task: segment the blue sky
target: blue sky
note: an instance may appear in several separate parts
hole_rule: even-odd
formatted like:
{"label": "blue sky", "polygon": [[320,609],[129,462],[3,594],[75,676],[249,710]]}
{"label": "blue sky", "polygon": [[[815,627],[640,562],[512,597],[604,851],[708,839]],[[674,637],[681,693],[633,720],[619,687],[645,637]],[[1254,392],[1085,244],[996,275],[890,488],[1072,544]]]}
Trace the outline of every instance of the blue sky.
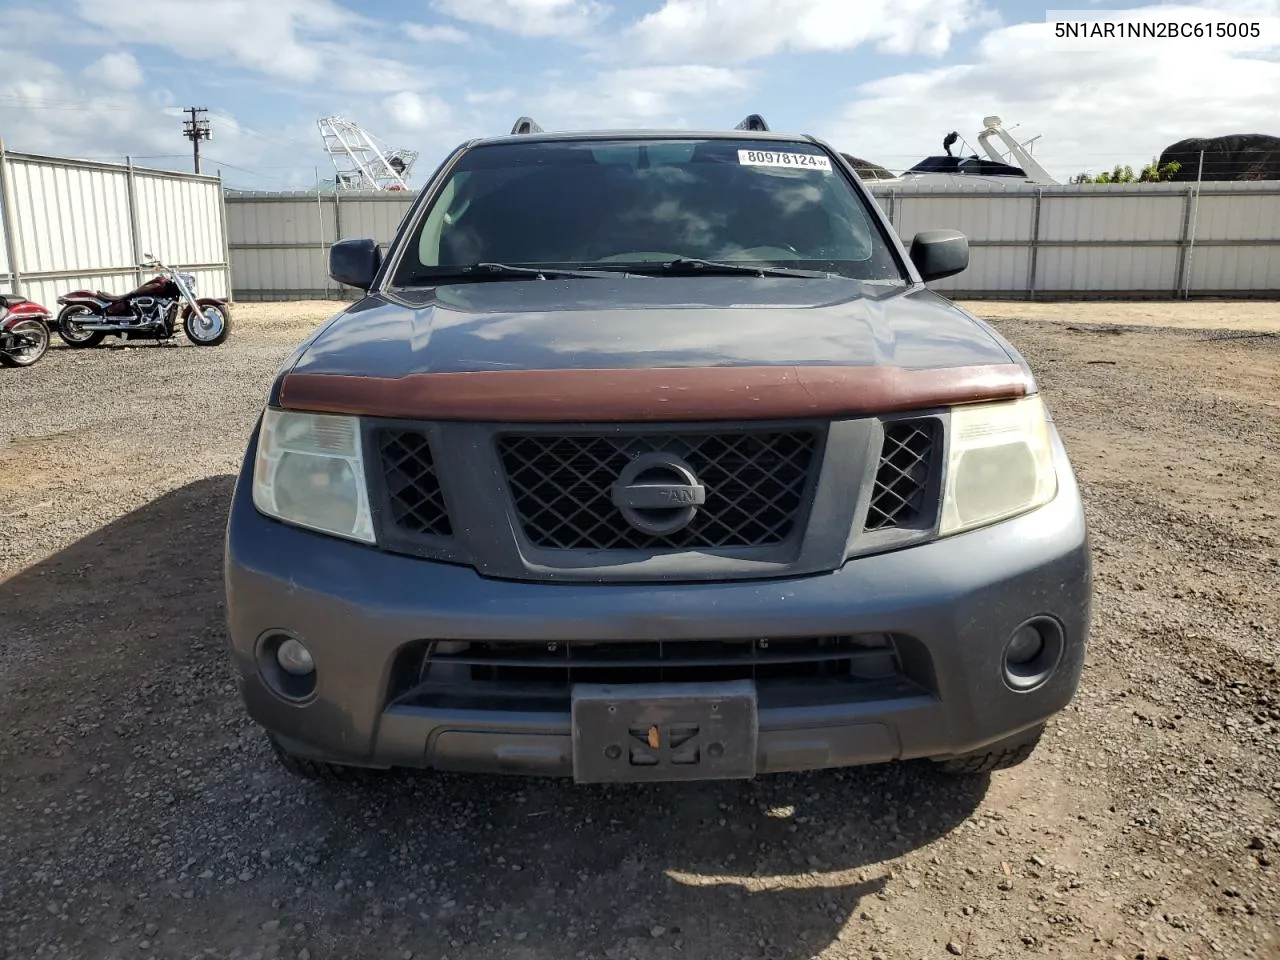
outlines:
{"label": "blue sky", "polygon": [[1215,0],[1164,6],[1077,1],[1050,8],[1083,9],[1118,17],[1259,22],[1262,37],[1241,42],[1135,41],[1083,47],[1054,39],[1045,25],[1045,6],[1015,0],[378,0],[0,0],[0,135],[11,150],[109,159],[132,155],[149,165],[190,168],[179,109],[192,104],[209,108],[215,137],[204,146],[207,170],[220,169],[230,185],[260,189],[306,188],[333,171],[321,149],[315,119],[336,112],[357,121],[389,144],[421,151],[414,182],[420,183],[447,150],[467,137],[507,132],[517,115],[529,114],[547,129],[626,126],[729,127],[750,112],[761,112],[774,128],[817,134],[841,149],[898,170],[939,149],[942,135],[955,128],[973,144],[983,117],[995,112],[1025,137],[1041,134],[1034,153],[1059,179],[1122,162],[1141,164],[1177,138],[1246,132],[1280,133],[1280,0]]}

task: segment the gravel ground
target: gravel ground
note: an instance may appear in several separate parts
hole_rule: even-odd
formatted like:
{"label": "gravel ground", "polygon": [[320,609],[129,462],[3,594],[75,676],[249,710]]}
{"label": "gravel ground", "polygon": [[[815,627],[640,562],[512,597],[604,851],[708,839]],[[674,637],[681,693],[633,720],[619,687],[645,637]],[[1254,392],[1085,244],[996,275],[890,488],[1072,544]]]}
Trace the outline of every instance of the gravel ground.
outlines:
{"label": "gravel ground", "polygon": [[0,371],[0,490],[0,954],[7,958],[609,958],[890,958],[1062,956],[1176,960],[1280,956],[1280,739],[1280,593],[1280,337],[1280,305],[1249,305],[1248,321],[1233,329],[1226,306],[1169,305],[1172,329],[1150,325],[1160,307],[979,305],[1033,364],[1082,478],[1093,528],[1097,583],[1095,633],[1080,694],[1026,765],[988,778],[954,782],[918,763],[735,783],[615,789],[546,781],[403,774],[371,787],[333,788],[295,782],[274,765],[262,737],[243,717],[223,649],[219,545],[233,474],[273,369],[335,304],[240,304],[230,342],[218,349],[144,346],[76,352],[56,348],[33,369]]}

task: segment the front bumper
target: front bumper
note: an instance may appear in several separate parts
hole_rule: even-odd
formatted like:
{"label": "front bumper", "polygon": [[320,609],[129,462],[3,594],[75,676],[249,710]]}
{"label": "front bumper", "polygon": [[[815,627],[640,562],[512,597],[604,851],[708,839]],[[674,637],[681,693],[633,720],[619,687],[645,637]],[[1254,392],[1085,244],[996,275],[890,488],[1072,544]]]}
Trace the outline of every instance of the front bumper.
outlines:
{"label": "front bumper", "polygon": [[[874,684],[852,697],[760,698],[757,768],[762,773],[963,754],[1031,728],[1065,707],[1077,689],[1089,632],[1092,569],[1079,491],[1060,442],[1055,439],[1061,488],[1052,503],[1024,516],[948,539],[853,560],[829,574],[786,579],[698,583],[558,584],[488,580],[467,567],[397,555],[299,529],[264,517],[252,506],[248,457],[236,489],[227,530],[225,568],[230,645],[248,712],[291,751],[310,758],[363,765],[562,775],[574,772],[569,704],[537,707],[445,701],[425,705],[389,696],[398,659],[406,648],[428,640],[549,642],[714,639],[888,634],[901,638],[917,688],[884,696]],[[1012,632],[1029,618],[1048,615],[1062,625],[1063,647],[1056,671],[1033,691],[1015,691],[1003,678],[1003,651]],[[274,630],[303,638],[318,665],[315,696],[301,705],[279,697],[259,672],[259,641]]]}

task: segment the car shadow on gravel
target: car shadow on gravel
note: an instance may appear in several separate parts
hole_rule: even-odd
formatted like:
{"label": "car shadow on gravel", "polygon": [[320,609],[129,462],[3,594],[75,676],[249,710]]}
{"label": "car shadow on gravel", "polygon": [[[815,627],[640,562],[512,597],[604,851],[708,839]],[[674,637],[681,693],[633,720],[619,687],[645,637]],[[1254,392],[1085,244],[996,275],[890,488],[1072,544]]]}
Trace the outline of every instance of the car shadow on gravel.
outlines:
{"label": "car shadow on gravel", "polygon": [[[387,869],[375,885],[409,890],[419,883],[416,863],[431,862],[447,881],[423,902],[434,922],[458,922],[465,942],[479,935],[510,943],[515,936],[537,956],[563,956],[562,943],[620,958],[668,955],[675,939],[689,956],[812,958],[840,937],[849,921],[869,926],[881,915],[893,859],[942,839],[973,813],[986,793],[990,778],[958,779],[942,775],[925,762],[761,778],[753,781],[635,786],[578,786],[566,781],[396,772],[353,787],[309,787],[310,799],[330,824],[347,826],[329,854],[344,859],[352,852]],[[357,887],[373,875],[358,868],[350,877]],[[386,836],[374,833],[378,823],[399,825]],[[489,928],[478,930],[468,917],[489,918]]]}
{"label": "car shadow on gravel", "polygon": [[216,947],[219,956],[277,947],[281,955],[459,957],[601,957],[622,960],[672,956],[805,958],[825,950],[851,921],[874,939],[892,859],[943,838],[974,812],[989,781],[943,777],[926,763],[761,778],[744,782],[582,787],[566,781],[399,772],[363,784],[335,786],[297,782],[275,765],[261,733],[243,715],[225,652],[221,571],[223,529],[234,478],[220,475],[169,492],[0,584],[7,643],[0,651],[0,723],[9,735],[0,746],[0,891],[0,926],[37,941],[58,922],[52,907],[74,914],[76,890],[129,889],[129,902],[114,908],[93,896],[94,916],[75,934],[90,955],[115,954],[114,944],[154,925],[175,949]]}

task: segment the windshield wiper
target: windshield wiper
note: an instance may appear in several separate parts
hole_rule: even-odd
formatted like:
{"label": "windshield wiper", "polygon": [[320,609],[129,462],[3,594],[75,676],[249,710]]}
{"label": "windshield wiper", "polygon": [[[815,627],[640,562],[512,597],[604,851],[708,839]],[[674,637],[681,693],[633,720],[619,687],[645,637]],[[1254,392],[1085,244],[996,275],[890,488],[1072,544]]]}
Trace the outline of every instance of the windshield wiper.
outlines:
{"label": "windshield wiper", "polygon": [[761,277],[792,277],[822,279],[830,277],[830,273],[759,264],[728,262],[683,257],[672,260],[628,265],[619,268],[631,273],[649,275],[659,274],[750,275]]}
{"label": "windshield wiper", "polygon": [[421,273],[410,275],[405,285],[477,282],[493,279],[521,279],[538,280],[568,278],[599,279],[615,276],[610,272],[548,267],[525,267],[493,262],[480,262],[444,272]]}
{"label": "windshield wiper", "polygon": [[676,275],[749,275],[759,277],[791,277],[821,279],[835,276],[829,273],[757,264],[714,261],[695,258],[677,258],[669,261],[651,261],[639,263],[608,263],[592,264],[584,268],[527,267],[493,262],[481,262],[446,271],[413,274],[404,282],[403,286],[436,285],[510,279],[538,280],[568,278],[598,279],[614,277],[623,273],[641,276]]}

